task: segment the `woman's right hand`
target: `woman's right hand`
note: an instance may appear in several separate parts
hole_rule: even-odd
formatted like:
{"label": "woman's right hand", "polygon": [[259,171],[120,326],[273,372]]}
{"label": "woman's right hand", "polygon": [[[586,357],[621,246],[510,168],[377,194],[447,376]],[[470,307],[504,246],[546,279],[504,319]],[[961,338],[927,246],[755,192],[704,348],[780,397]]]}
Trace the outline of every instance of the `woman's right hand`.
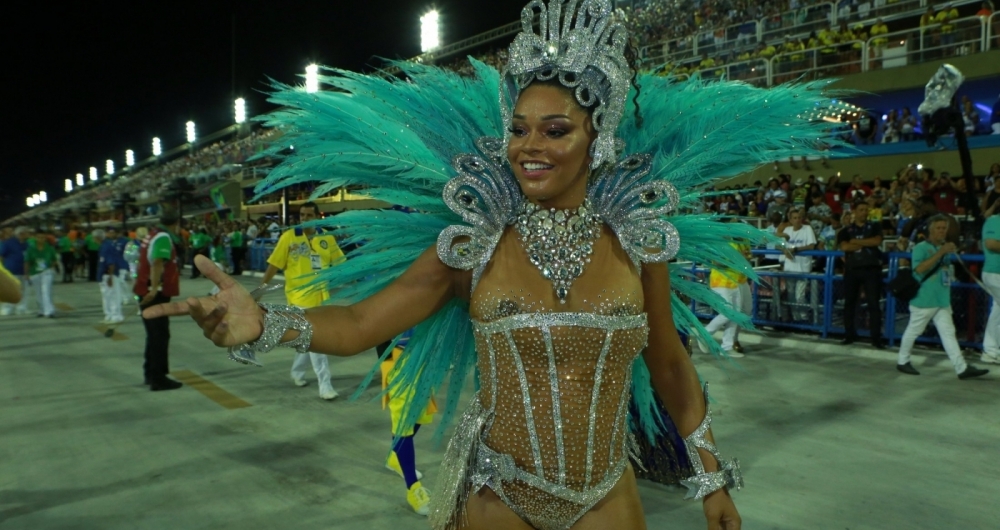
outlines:
{"label": "woman's right hand", "polygon": [[219,292],[213,296],[196,298],[192,297],[180,302],[167,303],[149,307],[143,311],[142,316],[147,319],[170,316],[189,314],[203,331],[204,336],[220,347],[229,347],[258,340],[263,331],[264,313],[247,290],[202,254],[194,257],[194,265],[219,288]]}

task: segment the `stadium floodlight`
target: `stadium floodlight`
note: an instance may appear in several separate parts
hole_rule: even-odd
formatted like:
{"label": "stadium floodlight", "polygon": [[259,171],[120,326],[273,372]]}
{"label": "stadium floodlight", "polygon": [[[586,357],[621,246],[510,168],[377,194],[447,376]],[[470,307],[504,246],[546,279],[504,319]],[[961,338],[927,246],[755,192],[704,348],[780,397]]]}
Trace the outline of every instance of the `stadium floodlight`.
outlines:
{"label": "stadium floodlight", "polygon": [[154,156],[160,156],[162,153],[161,140],[157,137],[152,138],[152,152]]}
{"label": "stadium floodlight", "polygon": [[126,166],[131,167],[135,165],[135,162],[134,151],[130,149],[126,151]]}
{"label": "stadium floodlight", "polygon": [[315,93],[319,91],[318,65],[314,64],[311,64],[306,67],[306,74],[305,89],[307,93]]}
{"label": "stadium floodlight", "polygon": [[39,194],[39,198],[42,203],[47,202],[47,192],[43,191],[42,190]]}
{"label": "stadium floodlight", "polygon": [[76,177],[76,184],[79,188],[80,187],[84,186],[85,183],[83,174],[77,172]]}
{"label": "stadium floodlight", "polygon": [[421,50],[425,53],[435,49],[440,46],[440,35],[439,14],[437,10],[432,10],[420,17],[421,29]]}
{"label": "stadium floodlight", "polygon": [[185,123],[186,131],[186,139],[189,144],[193,144],[196,139],[196,133],[195,124],[192,120]]}
{"label": "stadium floodlight", "polygon": [[245,123],[246,119],[246,102],[244,98],[239,98],[235,100],[235,124],[241,124]]}
{"label": "stadium floodlight", "polygon": [[29,208],[34,206],[32,197],[28,197],[26,200],[26,204]]}
{"label": "stadium floodlight", "polygon": [[68,192],[72,192],[73,188],[73,183],[72,179],[65,179],[64,186],[64,191],[68,193]]}
{"label": "stadium floodlight", "polygon": [[109,159],[107,160],[106,161],[106,174],[109,175],[113,175],[115,171],[114,163],[113,160]]}
{"label": "stadium floodlight", "polygon": [[96,167],[90,167],[89,170],[89,180],[92,181],[97,181],[98,179],[98,172]]}

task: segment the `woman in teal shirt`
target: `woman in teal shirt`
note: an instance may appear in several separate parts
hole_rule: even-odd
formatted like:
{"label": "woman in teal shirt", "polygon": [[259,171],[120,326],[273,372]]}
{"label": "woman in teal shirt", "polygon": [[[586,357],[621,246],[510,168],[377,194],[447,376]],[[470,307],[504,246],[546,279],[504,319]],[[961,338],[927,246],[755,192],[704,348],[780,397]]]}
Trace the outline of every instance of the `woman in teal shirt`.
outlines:
{"label": "woman in teal shirt", "polygon": [[39,304],[39,310],[38,317],[54,318],[54,305],[52,301],[52,287],[54,275],[54,270],[61,270],[61,265],[54,247],[49,243],[47,234],[39,233],[29,244],[25,256],[25,265],[30,279],[30,283],[34,286]]}

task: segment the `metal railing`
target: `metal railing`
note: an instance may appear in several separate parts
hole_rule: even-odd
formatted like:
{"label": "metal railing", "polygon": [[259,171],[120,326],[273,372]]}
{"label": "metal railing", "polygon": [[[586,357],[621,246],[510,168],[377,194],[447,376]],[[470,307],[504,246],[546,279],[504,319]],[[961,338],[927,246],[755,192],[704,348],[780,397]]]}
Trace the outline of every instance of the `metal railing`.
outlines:
{"label": "metal railing", "polygon": [[821,3],[803,7],[795,11],[787,11],[779,15],[763,19],[760,40],[764,42],[778,41],[788,34],[798,35],[805,34],[825,28],[837,22],[835,3],[830,3]]}
{"label": "metal railing", "polygon": [[[751,315],[754,325],[815,332],[823,338],[844,333],[843,275],[836,273],[837,262],[845,255],[838,251],[810,251],[797,254],[801,256],[810,256],[823,265],[821,272],[801,273],[780,271],[770,267],[757,268],[759,282],[750,286],[753,298]],[[993,299],[975,283],[953,282],[952,287],[952,306],[959,343],[964,347],[981,348],[985,326]],[[909,319],[909,306],[901,304],[884,288],[882,295],[877,302],[883,316],[882,336],[892,347],[900,341]],[[899,273],[901,260],[910,261],[910,253],[890,253],[883,283],[887,284]],[[869,305],[874,301],[862,300],[856,313],[858,335],[865,337],[872,336],[867,327]],[[984,260],[984,256],[962,254],[962,260],[977,274]],[[707,306],[692,301],[690,308],[701,318],[708,319],[714,316]],[[707,282],[710,269],[693,263],[688,269],[691,273]],[[922,343],[941,344],[935,332],[931,326],[917,341]],[[753,250],[753,255],[759,259],[776,258],[782,252],[771,250]]]}
{"label": "metal railing", "polygon": [[988,41],[986,21],[981,17],[973,16],[954,20],[947,23],[937,23],[911,29],[893,32],[869,38],[866,43],[865,64],[864,71],[896,67],[982,52],[986,49]]}
{"label": "metal railing", "polygon": [[866,55],[866,43],[860,39],[831,45],[825,45],[798,51],[778,53],[770,59],[772,76],[772,85],[800,78],[813,79],[825,77],[846,75],[863,71],[864,59]]}

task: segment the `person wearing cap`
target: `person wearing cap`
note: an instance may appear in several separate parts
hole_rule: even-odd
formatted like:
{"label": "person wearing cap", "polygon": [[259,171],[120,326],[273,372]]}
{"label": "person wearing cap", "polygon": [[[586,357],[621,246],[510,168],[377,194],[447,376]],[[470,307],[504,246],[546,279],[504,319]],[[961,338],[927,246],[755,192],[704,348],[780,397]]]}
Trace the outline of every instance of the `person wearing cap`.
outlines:
{"label": "person wearing cap", "polygon": [[773,200],[768,207],[766,215],[769,218],[775,215],[779,216],[781,220],[784,220],[791,205],[787,202],[787,195],[785,191],[779,189],[772,194]]}
{"label": "person wearing cap", "polygon": [[[179,296],[180,269],[177,248],[183,244],[178,235],[180,227],[180,217],[174,209],[162,209],[159,226],[151,229],[140,245],[138,272],[134,287],[134,294],[140,297],[140,308],[144,310],[155,305],[167,303],[174,297]],[[168,377],[169,369],[169,344],[170,338],[169,317],[163,316],[154,318],[142,318],[146,334],[144,357],[144,382],[149,386],[151,391],[162,391],[180,388],[183,384]]]}

